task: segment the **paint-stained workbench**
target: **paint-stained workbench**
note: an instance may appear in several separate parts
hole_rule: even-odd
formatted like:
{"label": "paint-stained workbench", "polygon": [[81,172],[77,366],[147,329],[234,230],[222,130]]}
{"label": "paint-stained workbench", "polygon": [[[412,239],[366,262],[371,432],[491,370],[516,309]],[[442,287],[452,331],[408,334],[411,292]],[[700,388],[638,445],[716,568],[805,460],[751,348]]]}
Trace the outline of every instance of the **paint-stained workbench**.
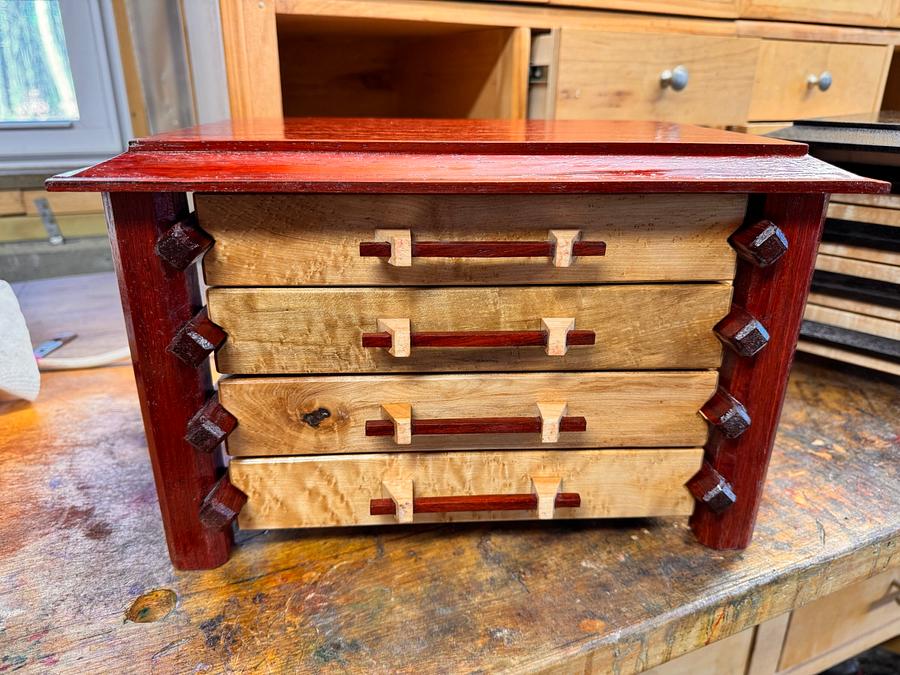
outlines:
{"label": "paint-stained workbench", "polygon": [[[795,366],[753,545],[741,552],[715,552],[698,545],[684,520],[657,520],[438,526],[240,534],[233,558],[219,569],[203,572],[174,572],[167,557],[131,367],[47,374],[37,404],[0,404],[0,473],[5,506],[0,512],[0,672],[183,672],[261,671],[450,672],[594,668],[599,672],[631,673],[724,637],[898,563],[900,532],[900,397],[895,383],[802,360]],[[36,341],[55,329],[76,329],[81,350],[115,347],[121,320],[112,277],[107,275],[18,289]],[[155,589],[165,589],[136,604],[129,616],[147,623],[125,620],[134,600]],[[94,312],[78,311],[77,302],[93,304]]]}

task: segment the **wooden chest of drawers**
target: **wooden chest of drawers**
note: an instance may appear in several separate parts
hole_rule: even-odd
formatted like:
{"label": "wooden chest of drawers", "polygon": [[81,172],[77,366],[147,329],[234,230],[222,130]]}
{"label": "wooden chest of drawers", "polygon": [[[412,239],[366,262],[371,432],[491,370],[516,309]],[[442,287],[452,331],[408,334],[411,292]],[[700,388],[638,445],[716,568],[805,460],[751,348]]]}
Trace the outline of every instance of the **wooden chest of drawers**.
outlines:
{"label": "wooden chest of drawers", "polygon": [[[227,559],[234,520],[243,528],[283,528],[473,520],[689,516],[700,541],[715,548],[741,548],[750,541],[829,192],[880,192],[886,185],[849,174],[807,156],[805,145],[659,123],[300,120],[289,123],[209,126],[133,142],[128,152],[93,168],[49,180],[49,190],[103,190],[151,454],[172,560],[180,568],[214,567]],[[213,352],[221,378],[214,392],[207,362]],[[194,263],[201,258],[207,289],[204,303]],[[222,469],[217,449],[224,442],[230,462]]]}

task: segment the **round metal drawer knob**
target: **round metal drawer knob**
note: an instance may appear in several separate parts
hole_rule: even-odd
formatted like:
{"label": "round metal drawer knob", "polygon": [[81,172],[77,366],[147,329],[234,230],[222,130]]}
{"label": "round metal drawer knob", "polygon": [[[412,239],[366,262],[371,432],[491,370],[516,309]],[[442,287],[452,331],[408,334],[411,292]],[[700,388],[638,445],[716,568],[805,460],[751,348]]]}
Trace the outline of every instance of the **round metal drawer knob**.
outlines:
{"label": "round metal drawer knob", "polygon": [[675,91],[680,91],[686,88],[689,78],[688,70],[683,65],[679,65],[674,68],[664,70],[660,75],[660,83],[663,88],[669,87]]}
{"label": "round metal drawer knob", "polygon": [[824,92],[829,89],[832,84],[833,80],[832,74],[828,71],[824,71],[818,76],[812,74],[808,76],[807,81],[808,88],[817,87],[819,90]]}

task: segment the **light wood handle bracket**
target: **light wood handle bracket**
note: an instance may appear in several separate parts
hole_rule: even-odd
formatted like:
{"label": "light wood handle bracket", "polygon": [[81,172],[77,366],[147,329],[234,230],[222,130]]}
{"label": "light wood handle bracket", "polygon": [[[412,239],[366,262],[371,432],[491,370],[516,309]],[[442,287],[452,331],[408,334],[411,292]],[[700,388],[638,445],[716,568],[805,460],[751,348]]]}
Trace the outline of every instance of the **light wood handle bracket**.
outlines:
{"label": "light wood handle bracket", "polygon": [[391,248],[391,253],[387,262],[391,265],[401,267],[410,267],[412,264],[412,238],[410,230],[390,229],[379,229],[375,231],[375,237],[376,241],[389,243]]}
{"label": "light wood handle bracket", "polygon": [[574,261],[574,246],[581,236],[581,230],[550,230],[549,235],[549,239],[554,246],[553,251],[553,265],[556,267],[570,267]]}
{"label": "light wood handle bracket", "polygon": [[408,318],[398,319],[387,319],[379,318],[377,321],[377,330],[380,332],[386,332],[390,334],[392,342],[389,352],[392,356],[399,357],[406,357],[410,356],[411,350],[411,333],[410,322]]}
{"label": "light wood handle bracket", "polygon": [[407,403],[391,403],[381,405],[383,418],[391,420],[394,426],[394,431],[393,435],[395,443],[399,445],[407,445],[411,444],[412,432],[412,413],[411,404]]}
{"label": "light wood handle bracket", "polygon": [[391,499],[395,505],[395,518],[400,523],[412,523],[414,514],[414,489],[412,479],[393,478],[382,480],[382,493],[383,497]]}
{"label": "light wood handle bracket", "polygon": [[562,481],[560,477],[552,476],[542,476],[534,475],[530,477],[534,493],[537,495],[537,510],[539,519],[553,519],[557,496],[561,491]]}
{"label": "light wood handle bracket", "polygon": [[567,353],[568,347],[568,333],[575,328],[575,318],[542,318],[541,321],[542,330],[547,336],[545,351],[547,355],[554,356],[563,356]]}
{"label": "light wood handle bracket", "polygon": [[542,443],[557,443],[559,439],[561,421],[567,410],[567,402],[538,402],[537,405],[541,419],[541,439]]}

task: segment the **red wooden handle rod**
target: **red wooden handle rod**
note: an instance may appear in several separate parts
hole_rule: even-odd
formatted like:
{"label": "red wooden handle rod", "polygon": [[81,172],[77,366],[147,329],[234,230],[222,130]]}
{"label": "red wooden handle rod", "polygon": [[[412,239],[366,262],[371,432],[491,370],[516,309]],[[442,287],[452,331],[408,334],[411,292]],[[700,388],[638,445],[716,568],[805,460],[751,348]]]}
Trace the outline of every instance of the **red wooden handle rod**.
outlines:
{"label": "red wooden handle rod", "polygon": [[[502,433],[541,433],[542,422],[540,417],[498,417],[496,418],[457,418],[435,419],[412,419],[411,435],[440,435]],[[394,422],[390,420],[368,420],[365,424],[365,436],[391,436],[394,432]],[[586,432],[586,418],[578,416],[563,416],[560,421],[560,432]]]}
{"label": "red wooden handle rod", "polygon": [[[547,241],[482,241],[464,242],[421,241],[412,243],[411,257],[430,258],[500,258],[549,257],[554,254],[555,243]],[[573,255],[582,257],[591,256],[605,256],[606,243],[601,241],[576,241],[573,245]],[[361,257],[377,257],[386,258],[391,256],[392,251],[390,242],[361,242],[359,248]]]}
{"label": "red wooden handle rod", "polygon": [[[538,505],[537,494],[522,494],[425,497],[413,499],[413,513],[435,513],[483,511],[536,510]],[[370,515],[392,515],[396,513],[396,504],[391,498],[370,499]],[[555,499],[555,508],[575,508],[581,505],[580,493],[558,493]]]}
{"label": "red wooden handle rod", "polygon": [[[506,347],[547,346],[547,333],[539,330],[533,331],[468,331],[440,332],[415,332],[410,334],[411,347]],[[393,345],[391,333],[386,332],[362,333],[362,346],[368,348],[389,348]],[[594,345],[597,338],[592,330],[572,330],[567,333],[567,345],[572,346]]]}

